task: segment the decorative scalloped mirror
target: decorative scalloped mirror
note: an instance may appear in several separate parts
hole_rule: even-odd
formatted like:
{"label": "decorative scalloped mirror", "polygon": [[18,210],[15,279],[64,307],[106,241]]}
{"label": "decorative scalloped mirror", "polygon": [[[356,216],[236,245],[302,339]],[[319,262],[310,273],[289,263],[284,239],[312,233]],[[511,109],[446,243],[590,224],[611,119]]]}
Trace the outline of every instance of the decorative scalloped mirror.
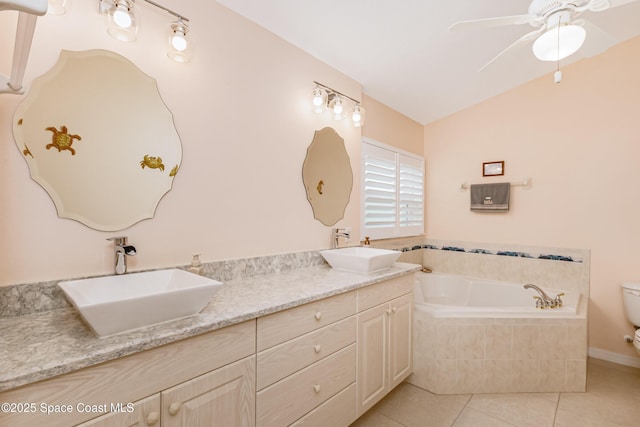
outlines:
{"label": "decorative scalloped mirror", "polygon": [[152,218],[161,198],[170,190],[181,161],[182,153],[181,143],[175,127],[172,115],[160,96],[155,79],[145,74],[127,59],[113,52],[102,50],[74,52],[63,50],[57,62],[50,71],[34,80],[31,90],[15,112],[13,128],[14,138],[29,167],[31,177],[46,190],[55,204],[59,217],[73,219],[97,230],[112,231],[124,229],[144,219]]}
{"label": "decorative scalloped mirror", "polygon": [[344,144],[344,139],[338,135],[334,129],[327,127],[315,132],[312,142],[308,148],[302,172],[307,198],[313,209],[314,217],[325,225],[332,226],[344,217],[344,213],[349,201],[353,183],[352,170],[349,157]]}

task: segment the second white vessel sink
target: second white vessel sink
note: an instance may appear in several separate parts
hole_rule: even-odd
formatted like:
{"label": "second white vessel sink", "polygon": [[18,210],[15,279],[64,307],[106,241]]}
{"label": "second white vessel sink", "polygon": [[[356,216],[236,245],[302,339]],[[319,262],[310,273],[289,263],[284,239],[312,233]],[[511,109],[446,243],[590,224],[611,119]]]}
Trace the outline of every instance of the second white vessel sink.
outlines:
{"label": "second white vessel sink", "polygon": [[57,283],[98,337],[108,336],[159,323],[186,317],[197,314],[204,308],[223,283],[179,269],[165,269],[152,271],[66,281]]}
{"label": "second white vessel sink", "polygon": [[370,273],[380,271],[390,267],[398,258],[402,253],[398,251],[374,248],[356,247],[348,247],[337,249],[321,251],[319,252],[329,264],[334,268],[347,271],[361,273]]}

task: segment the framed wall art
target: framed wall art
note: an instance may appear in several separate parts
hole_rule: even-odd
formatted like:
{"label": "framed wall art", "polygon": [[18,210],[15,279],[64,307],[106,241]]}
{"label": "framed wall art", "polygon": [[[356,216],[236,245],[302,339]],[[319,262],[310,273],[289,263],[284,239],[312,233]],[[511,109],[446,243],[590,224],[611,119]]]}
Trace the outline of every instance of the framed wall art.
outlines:
{"label": "framed wall art", "polygon": [[484,177],[489,176],[499,176],[504,175],[504,161],[496,161],[492,162],[487,162],[483,163],[482,168],[482,173]]}

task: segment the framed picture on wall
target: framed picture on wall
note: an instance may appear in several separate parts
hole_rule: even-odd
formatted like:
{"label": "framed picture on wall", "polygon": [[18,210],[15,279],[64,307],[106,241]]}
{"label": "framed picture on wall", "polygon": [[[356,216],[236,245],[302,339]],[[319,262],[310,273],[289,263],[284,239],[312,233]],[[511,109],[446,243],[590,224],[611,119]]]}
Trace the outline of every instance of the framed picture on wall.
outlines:
{"label": "framed picture on wall", "polygon": [[495,161],[493,162],[484,162],[482,168],[483,176],[499,176],[504,175],[504,161]]}

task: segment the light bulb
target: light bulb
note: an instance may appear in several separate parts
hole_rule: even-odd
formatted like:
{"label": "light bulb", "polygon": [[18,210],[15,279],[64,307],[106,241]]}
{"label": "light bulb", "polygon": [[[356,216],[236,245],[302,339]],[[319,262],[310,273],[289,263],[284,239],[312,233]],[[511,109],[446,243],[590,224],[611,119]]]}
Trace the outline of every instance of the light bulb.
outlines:
{"label": "light bulb", "polygon": [[315,89],[313,93],[313,105],[317,107],[323,105],[323,98],[322,94],[321,89]]}
{"label": "light bulb", "polygon": [[180,32],[176,32],[174,36],[171,39],[171,43],[175,50],[179,51],[180,52],[184,51],[187,47],[187,42],[184,34]]}
{"label": "light bulb", "polygon": [[341,116],[343,112],[343,108],[342,99],[339,97],[337,97],[334,103],[333,108],[334,116],[335,114],[336,118],[337,120],[339,115],[341,118]]}
{"label": "light bulb", "polygon": [[116,9],[113,14],[113,19],[116,25],[121,28],[129,28],[132,24],[132,19],[126,7],[122,5],[118,5]]}
{"label": "light bulb", "polygon": [[113,6],[108,8],[102,9],[106,16],[108,28],[107,29],[108,33],[113,37],[118,40],[126,42],[131,42],[136,40],[139,22],[134,9],[135,3],[129,0],[113,0]]}
{"label": "light bulb", "polygon": [[561,60],[569,56],[578,51],[584,42],[586,35],[586,31],[582,27],[575,25],[566,25],[562,24],[547,31],[536,39],[532,47],[533,52],[536,57],[543,61],[556,61]]}
{"label": "light bulb", "polygon": [[169,58],[176,62],[185,63],[190,61],[193,49],[193,38],[187,34],[189,34],[189,28],[186,23],[181,20],[176,22],[171,23],[168,33],[168,49],[167,54]]}
{"label": "light bulb", "polygon": [[352,117],[353,125],[356,127],[362,127],[364,122],[366,111],[363,107],[358,104],[357,105],[353,107],[352,113]]}
{"label": "light bulb", "polygon": [[314,113],[321,113],[325,110],[327,103],[327,97],[328,97],[327,93],[323,88],[318,85],[314,89],[312,93],[312,105]]}

